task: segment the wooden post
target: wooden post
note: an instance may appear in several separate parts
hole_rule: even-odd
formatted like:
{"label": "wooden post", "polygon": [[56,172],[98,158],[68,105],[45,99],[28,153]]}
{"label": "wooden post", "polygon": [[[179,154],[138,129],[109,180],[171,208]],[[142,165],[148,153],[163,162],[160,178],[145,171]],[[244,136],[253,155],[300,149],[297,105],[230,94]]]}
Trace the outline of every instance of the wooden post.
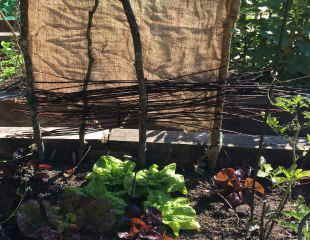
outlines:
{"label": "wooden post", "polygon": [[29,54],[28,41],[28,0],[20,0],[20,6],[19,4],[20,14],[20,28],[21,34],[20,45],[24,59],[24,69],[26,80],[26,95],[28,104],[30,111],[32,123],[33,131],[33,137],[37,148],[39,160],[42,161],[44,160],[44,145],[41,134],[39,118],[38,113],[38,104],[37,99],[35,93],[35,86],[33,73],[32,68],[32,62],[31,58]]}
{"label": "wooden post", "polygon": [[121,0],[123,7],[125,13],[129,24],[133,41],[135,54],[135,67],[137,79],[139,83],[139,99],[140,103],[139,118],[139,148],[138,152],[139,162],[140,167],[144,167],[146,163],[146,153],[147,147],[146,142],[147,138],[146,134],[147,128],[146,124],[147,116],[147,92],[145,84],[144,70],[143,63],[143,56],[141,39],[139,29],[134,13],[130,4],[129,0]]}
{"label": "wooden post", "polygon": [[87,44],[88,64],[85,77],[84,80],[82,92],[83,96],[82,103],[83,103],[82,110],[82,118],[80,127],[79,132],[80,147],[78,157],[80,162],[82,159],[84,154],[85,148],[85,139],[86,125],[88,109],[89,106],[88,101],[88,96],[87,92],[89,83],[90,81],[92,69],[93,68],[94,58],[92,48],[92,44],[91,29],[93,25],[93,21],[96,10],[97,11],[99,4],[99,0],[95,0],[94,5],[92,8],[89,12],[88,22],[87,27],[86,36],[87,40]]}
{"label": "wooden post", "polygon": [[[228,73],[230,57],[230,51],[232,32],[233,27],[235,22],[238,17],[239,12],[240,8],[240,0],[230,0],[225,7],[227,12],[230,12],[229,18],[224,22],[224,29],[222,47],[222,62],[221,67],[219,70],[219,80],[224,81],[228,78]],[[207,154],[208,164],[208,168],[212,170],[216,169],[217,162],[222,146],[222,133],[221,131],[223,118],[222,114],[224,106],[224,97],[221,88],[218,92],[217,103],[217,107],[215,110],[215,119],[212,130],[210,138],[209,147]]]}

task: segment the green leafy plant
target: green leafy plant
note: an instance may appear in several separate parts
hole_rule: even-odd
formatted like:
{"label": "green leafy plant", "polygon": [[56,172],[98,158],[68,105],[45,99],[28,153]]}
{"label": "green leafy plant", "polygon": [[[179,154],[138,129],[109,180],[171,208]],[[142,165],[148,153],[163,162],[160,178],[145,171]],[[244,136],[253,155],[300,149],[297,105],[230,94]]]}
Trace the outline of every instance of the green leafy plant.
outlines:
{"label": "green leafy plant", "polygon": [[3,41],[1,42],[0,55],[0,60],[1,58],[0,65],[0,81],[6,80],[21,74],[22,69],[23,59],[22,55],[15,49],[13,43],[11,42],[7,42]]}
{"label": "green leafy plant", "polygon": [[297,169],[291,168],[287,169],[282,166],[279,167],[275,169],[273,169],[271,165],[262,161],[261,164],[262,165],[261,169],[258,173],[259,178],[260,177],[270,177],[270,178],[272,182],[275,186],[283,184],[288,184],[292,183],[292,187],[299,181],[300,181],[306,178],[310,178],[310,170]]}
{"label": "green leafy plant", "polygon": [[[294,205],[295,208],[291,210],[283,211],[282,214],[282,218],[283,219],[279,220],[279,224],[284,227],[297,234],[299,225],[302,221],[310,212],[310,206],[308,206],[305,202],[304,198],[300,196],[297,200]],[[306,224],[303,230],[303,234],[305,238],[306,239],[310,239],[310,227],[308,222],[308,225]]]}
{"label": "green leafy plant", "polygon": [[[273,184],[273,187],[282,190],[283,194],[282,198],[277,208],[271,212],[269,220],[265,224],[261,224],[261,234],[260,239],[265,240],[269,239],[271,233],[275,223],[281,214],[282,214],[288,200],[291,198],[292,190],[298,182],[306,178],[310,178],[310,171],[308,171],[298,168],[298,161],[302,161],[303,157],[307,155],[309,151],[302,153],[298,152],[298,144],[300,133],[310,127],[310,119],[309,114],[310,100],[301,96],[294,96],[296,97],[288,98],[278,97],[273,104],[281,109],[291,115],[291,117],[289,121],[283,123],[276,117],[270,114],[263,116],[266,121],[267,125],[271,127],[276,133],[287,139],[292,148],[292,161],[290,167],[288,168],[281,166],[275,169],[262,158],[260,163],[261,167],[257,174],[258,177],[269,178]],[[267,213],[264,210],[263,215]],[[264,220],[264,217],[260,218]]]}
{"label": "green leafy plant", "polygon": [[16,0],[0,0],[0,10],[5,14],[6,18],[6,20],[12,20],[16,18],[14,18],[16,11]]}
{"label": "green leafy plant", "polygon": [[[306,0],[280,0],[276,1],[264,0],[243,0],[241,6],[240,17],[234,32],[231,51],[232,55],[231,62],[231,67],[240,71],[260,71],[265,68],[271,68],[278,73],[280,79],[284,80],[297,77],[306,76],[310,74],[310,64],[309,53],[310,36],[309,32],[310,28],[310,20],[309,2]],[[309,77],[304,79],[303,84],[308,84]]]}
{"label": "green leafy plant", "polygon": [[106,199],[110,201],[114,209],[119,216],[124,215],[126,207],[128,207],[129,203],[133,198],[140,199],[145,209],[152,207],[157,209],[161,212],[163,223],[169,226],[177,237],[181,229],[188,230],[192,230],[199,229],[199,224],[196,219],[196,212],[190,205],[187,197],[173,197],[172,193],[186,194],[187,192],[183,175],[175,174],[176,168],[176,164],[171,164],[160,170],[156,163],[149,168],[135,172],[135,163],[131,161],[123,161],[111,156],[102,156],[93,167],[92,172],[87,176],[88,182],[84,187],[70,189],[70,191],[89,197]]}

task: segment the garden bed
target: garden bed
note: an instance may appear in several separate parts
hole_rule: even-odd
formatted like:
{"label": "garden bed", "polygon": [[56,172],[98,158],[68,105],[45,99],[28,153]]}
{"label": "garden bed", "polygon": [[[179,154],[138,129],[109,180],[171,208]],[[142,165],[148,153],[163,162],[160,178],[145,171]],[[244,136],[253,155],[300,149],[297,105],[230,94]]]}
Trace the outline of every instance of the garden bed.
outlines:
{"label": "garden bed", "polygon": [[[194,239],[198,240],[213,239],[237,239],[244,238],[245,231],[250,213],[250,206],[243,204],[233,209],[229,207],[225,200],[215,194],[210,177],[204,177],[194,172],[190,173],[187,171],[185,178],[187,187],[189,191],[188,196],[192,205],[197,213],[197,218],[201,227],[199,231],[181,231],[180,240]],[[22,201],[26,203],[30,199],[41,202],[46,201],[51,205],[62,200],[62,192],[69,187],[76,187],[85,183],[85,177],[91,168],[93,163],[90,161],[81,166],[80,171],[76,174],[69,178],[64,177],[65,170],[69,167],[53,165],[51,169],[46,169],[46,166],[42,166],[31,178],[29,185],[32,188]],[[20,202],[21,197],[16,195],[16,191],[22,194],[23,190],[16,175],[23,173],[23,177],[33,173],[32,167],[27,166],[20,170],[11,168],[12,172],[2,172],[2,176],[0,190],[6,193],[1,195],[0,199],[1,219],[5,219],[14,209]],[[4,224],[4,228],[0,234],[6,234],[8,238],[2,239],[19,240],[28,240],[29,238],[23,237],[16,224],[16,219],[14,216],[8,223]],[[67,239],[103,239],[101,240],[116,239],[116,229],[113,229],[113,233],[96,235],[94,232],[79,232],[76,237]],[[271,191],[270,186],[266,181],[262,181],[267,193],[266,199],[271,208],[276,208],[280,199],[280,193],[277,191]],[[278,225],[274,229],[272,239],[297,239],[294,234]],[[261,196],[256,196],[255,201],[255,205],[254,218],[259,220],[261,215],[263,203]],[[309,194],[304,191],[308,189],[305,188],[297,192],[309,196]],[[253,240],[258,235],[258,229],[253,230]],[[292,204],[287,204],[288,209],[292,208]],[[50,237],[45,239],[59,239]],[[12,176],[15,171],[15,177]],[[180,169],[181,173],[184,171]]]}

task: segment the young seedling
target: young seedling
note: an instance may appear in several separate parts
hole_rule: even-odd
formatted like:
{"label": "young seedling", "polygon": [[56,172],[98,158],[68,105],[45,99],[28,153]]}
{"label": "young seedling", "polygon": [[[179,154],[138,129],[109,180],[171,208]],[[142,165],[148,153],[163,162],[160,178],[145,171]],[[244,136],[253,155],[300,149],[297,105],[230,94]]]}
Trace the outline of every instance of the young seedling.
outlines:
{"label": "young seedling", "polygon": [[[307,219],[306,218],[307,215],[310,214],[310,206],[308,206],[305,202],[304,198],[301,195],[297,200],[294,205],[294,209],[283,211],[283,215],[284,219],[281,219],[278,221],[280,225],[293,232],[297,234],[299,231],[299,225],[302,223],[303,219],[309,220],[309,218]],[[310,239],[310,228],[309,223],[307,223],[303,226],[301,231],[305,239]]]}

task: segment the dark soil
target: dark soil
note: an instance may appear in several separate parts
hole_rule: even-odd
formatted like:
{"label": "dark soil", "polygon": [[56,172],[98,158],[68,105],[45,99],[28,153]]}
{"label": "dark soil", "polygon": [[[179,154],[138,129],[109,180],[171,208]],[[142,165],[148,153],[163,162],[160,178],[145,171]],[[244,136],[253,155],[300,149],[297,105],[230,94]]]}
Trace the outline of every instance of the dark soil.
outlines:
{"label": "dark soil", "polygon": [[[227,240],[244,239],[248,221],[249,221],[250,211],[250,207],[247,205],[242,205],[235,210],[229,207],[225,202],[225,201],[218,196],[212,194],[210,184],[207,179],[199,179],[199,178],[194,181],[195,182],[191,187],[189,196],[195,209],[196,209],[201,227],[201,232],[184,232],[180,239],[183,240],[205,240],[209,239],[216,240],[220,240],[224,239]],[[289,232],[276,224],[273,231],[272,239],[278,240],[297,239],[295,235]],[[275,209],[278,205],[280,198],[280,193],[276,191],[266,194],[266,201],[270,206],[271,209]],[[255,222],[259,222],[262,210],[263,202],[263,197],[255,196],[255,207],[254,216]],[[258,239],[258,230],[254,230],[250,239]],[[290,208],[290,202],[286,208]]]}
{"label": "dark soil", "polygon": [[[237,210],[231,209],[225,201],[211,191],[211,186],[207,178],[193,175],[186,177],[188,186],[190,191],[189,196],[193,206],[196,209],[201,227],[201,231],[186,231],[181,233],[180,240],[190,240],[223,239],[227,240],[234,239],[244,239],[249,216],[249,207],[246,205],[240,206]],[[68,186],[80,186],[84,181],[85,173],[80,173],[68,179],[64,178],[62,170],[41,170],[32,177],[29,183],[31,186],[31,190],[25,199],[40,199],[44,198],[52,201],[57,198],[64,188]],[[15,194],[16,191],[21,191],[19,187],[16,177],[6,177],[0,178],[0,212],[1,220],[5,219],[15,208],[18,204],[20,197]],[[12,218],[9,222],[3,225],[3,229],[0,228],[0,240],[29,240],[21,236],[16,225],[15,218]],[[297,239],[295,235],[277,225],[274,228],[272,239],[282,240],[289,239]],[[266,200],[271,209],[275,209],[280,199],[280,193],[273,191],[266,194]],[[258,222],[261,216],[263,201],[262,197],[256,196],[255,203],[254,219]],[[99,236],[86,235],[88,236],[80,239],[88,240],[95,239],[108,240],[117,239],[111,236]],[[258,230],[253,230],[251,239],[257,239]],[[5,234],[8,238],[1,237],[1,234]]]}

